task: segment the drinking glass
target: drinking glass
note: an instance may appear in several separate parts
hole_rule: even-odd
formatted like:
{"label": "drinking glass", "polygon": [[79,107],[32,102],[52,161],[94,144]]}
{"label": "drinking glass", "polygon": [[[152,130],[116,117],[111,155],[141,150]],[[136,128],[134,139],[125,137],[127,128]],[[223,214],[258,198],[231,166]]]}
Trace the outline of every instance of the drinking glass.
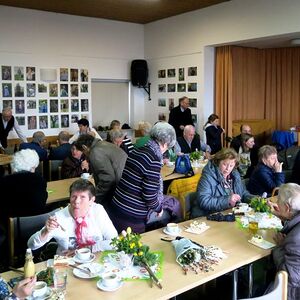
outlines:
{"label": "drinking glass", "polygon": [[258,222],[254,220],[250,220],[249,223],[249,231],[250,231],[252,235],[256,235],[258,231]]}
{"label": "drinking glass", "polygon": [[57,291],[65,293],[66,289],[67,281],[67,270],[63,269],[56,269],[53,276],[54,283],[54,287]]}

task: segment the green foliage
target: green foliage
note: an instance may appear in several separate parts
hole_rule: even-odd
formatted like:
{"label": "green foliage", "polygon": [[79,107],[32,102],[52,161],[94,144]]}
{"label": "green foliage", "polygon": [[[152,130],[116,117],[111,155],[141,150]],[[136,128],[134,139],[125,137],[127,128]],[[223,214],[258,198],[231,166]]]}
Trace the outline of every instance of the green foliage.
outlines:
{"label": "green foliage", "polygon": [[203,151],[195,151],[191,153],[190,154],[189,156],[191,161],[200,160],[201,158],[202,156],[203,158]]}
{"label": "green foliage", "polygon": [[267,204],[267,200],[265,198],[259,197],[255,197],[251,199],[250,203],[250,207],[252,207],[253,208],[255,212],[269,212],[271,211],[269,206]]}
{"label": "green foliage", "polygon": [[37,279],[38,281],[42,281],[46,282],[48,286],[50,286],[54,284],[53,280],[54,270],[52,267],[48,267],[47,269],[40,271],[37,275]]}

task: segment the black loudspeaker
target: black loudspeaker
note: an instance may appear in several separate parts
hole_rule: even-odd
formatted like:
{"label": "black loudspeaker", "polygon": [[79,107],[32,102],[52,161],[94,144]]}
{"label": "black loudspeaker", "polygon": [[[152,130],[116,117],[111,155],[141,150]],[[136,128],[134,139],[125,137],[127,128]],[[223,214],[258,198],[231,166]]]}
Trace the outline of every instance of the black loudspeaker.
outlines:
{"label": "black loudspeaker", "polygon": [[132,85],[135,86],[146,86],[148,82],[148,70],[147,61],[145,60],[133,60],[131,64],[131,77]]}

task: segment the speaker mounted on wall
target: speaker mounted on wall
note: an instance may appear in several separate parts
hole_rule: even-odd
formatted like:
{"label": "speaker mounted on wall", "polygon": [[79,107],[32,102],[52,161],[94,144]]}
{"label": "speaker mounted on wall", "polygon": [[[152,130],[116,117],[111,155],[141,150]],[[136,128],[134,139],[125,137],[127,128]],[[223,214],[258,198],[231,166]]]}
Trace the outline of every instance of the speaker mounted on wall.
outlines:
{"label": "speaker mounted on wall", "polygon": [[151,100],[150,95],[150,83],[148,83],[148,69],[147,60],[138,59],[137,60],[133,60],[131,64],[131,81],[133,86],[138,86],[136,87],[143,88],[147,92],[149,96],[149,100]]}

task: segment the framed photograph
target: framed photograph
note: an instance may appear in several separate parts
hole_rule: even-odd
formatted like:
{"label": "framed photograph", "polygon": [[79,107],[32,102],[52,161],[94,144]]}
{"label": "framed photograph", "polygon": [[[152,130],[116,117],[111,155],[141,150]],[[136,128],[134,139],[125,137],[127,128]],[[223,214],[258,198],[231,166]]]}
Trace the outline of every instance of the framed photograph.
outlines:
{"label": "framed photograph", "polygon": [[39,116],[39,128],[42,129],[48,129],[48,116]]}
{"label": "framed photograph", "polygon": [[60,84],[60,96],[63,97],[68,97],[69,93],[68,92],[68,84]]}
{"label": "framed photograph", "polygon": [[159,84],[158,87],[158,92],[166,92],[166,84]]}
{"label": "framed photograph", "polygon": [[85,112],[89,111],[89,106],[88,99],[81,99],[81,112]]}
{"label": "framed photograph", "polygon": [[61,115],[61,128],[68,128],[69,126],[69,115]]}
{"label": "framed photograph", "polygon": [[176,69],[175,68],[173,69],[168,69],[167,72],[168,77],[171,78],[176,76]]}
{"label": "framed photograph", "polygon": [[68,68],[60,68],[60,81],[68,81],[69,79],[69,75]]}
{"label": "framed photograph", "polygon": [[166,70],[158,70],[158,78],[165,78],[166,76]]}
{"label": "framed photograph", "polygon": [[197,122],[197,114],[193,114],[191,115],[193,123],[196,124]]}
{"label": "framed photograph", "polygon": [[3,66],[1,67],[2,73],[2,80],[12,80],[11,66]]}
{"label": "framed photograph", "polygon": [[88,93],[88,84],[81,84],[81,90],[80,88],[81,93]]}
{"label": "framed photograph", "polygon": [[71,123],[77,123],[79,119],[79,115],[75,114],[72,114],[71,117]]}
{"label": "framed photograph", "polygon": [[25,117],[23,116],[16,116],[16,119],[19,125],[21,126],[25,126]]}
{"label": "framed photograph", "polygon": [[188,83],[188,92],[197,92],[197,83]]}
{"label": "framed photograph", "polygon": [[35,67],[26,67],[26,80],[29,81],[34,81],[36,80],[36,76]]}
{"label": "framed photograph", "polygon": [[171,111],[174,107],[175,105],[174,98],[170,98],[168,99],[168,103],[169,111]]}
{"label": "framed photograph", "polygon": [[50,113],[57,113],[58,111],[58,99],[50,99]]}
{"label": "framed photograph", "polygon": [[27,97],[35,97],[36,95],[36,84],[34,83],[27,83]]}
{"label": "framed photograph", "polygon": [[27,109],[36,109],[36,100],[27,100]]}
{"label": "framed photograph", "polygon": [[169,92],[175,92],[176,88],[176,84],[169,84],[167,85],[168,91]]}
{"label": "framed photograph", "polygon": [[43,84],[38,84],[38,92],[41,93],[47,93],[47,85]]}
{"label": "framed photograph", "polygon": [[189,67],[188,70],[188,76],[197,76],[197,67]]}
{"label": "framed photograph", "polygon": [[78,69],[71,69],[71,81],[76,82],[78,82]]}
{"label": "framed photograph", "polygon": [[50,84],[49,87],[49,96],[52,97],[57,97],[58,95],[58,85],[56,84]]}
{"label": "framed photograph", "polygon": [[186,84],[184,83],[179,83],[181,84],[177,84],[177,92],[186,92]]}
{"label": "framed photograph", "polygon": [[167,106],[166,105],[166,99],[164,98],[159,98],[158,101],[158,106],[163,107]]}
{"label": "framed photograph", "polygon": [[14,91],[15,97],[24,97],[24,85],[23,83],[19,84],[21,83],[17,83],[15,86]]}
{"label": "framed photograph", "polygon": [[58,115],[50,115],[50,128],[59,128],[59,119]]}
{"label": "framed photograph", "polygon": [[165,113],[159,113],[158,116],[158,120],[161,121],[167,121],[167,118]]}
{"label": "framed photograph", "polygon": [[185,80],[184,69],[185,68],[179,68],[178,71],[178,80],[180,81],[184,81]]}
{"label": "framed photograph", "polygon": [[81,114],[81,119],[85,119],[89,120],[89,118],[88,114]]}
{"label": "framed photograph", "polygon": [[19,66],[15,66],[14,69],[14,80],[16,81],[20,81],[24,80],[24,67]]}
{"label": "framed photograph", "polygon": [[47,99],[40,99],[39,102],[39,113],[48,113],[48,108],[47,103],[48,105],[47,101],[48,103]]}
{"label": "framed photograph", "polygon": [[35,116],[28,116],[28,130],[38,129],[37,128],[37,117]]}
{"label": "framed photograph", "polygon": [[12,97],[12,84],[10,83],[2,83],[2,96],[5,97]]}
{"label": "framed photograph", "polygon": [[63,100],[60,100],[60,106],[61,112],[69,112],[69,100],[67,99]]}
{"label": "framed photograph", "polygon": [[25,112],[25,100],[15,100],[15,113],[18,114],[24,114]]}
{"label": "framed photograph", "polygon": [[197,107],[197,98],[189,98],[189,106],[192,107]]}
{"label": "framed photograph", "polygon": [[71,84],[71,97],[78,97],[78,84]]}
{"label": "framed photograph", "polygon": [[79,112],[79,100],[77,99],[71,99],[71,112]]}
{"label": "framed photograph", "polygon": [[82,82],[88,82],[88,70],[86,69],[81,69],[80,74],[81,83]]}
{"label": "framed photograph", "polygon": [[13,109],[13,101],[11,100],[3,100],[3,110],[5,108],[9,108]]}

